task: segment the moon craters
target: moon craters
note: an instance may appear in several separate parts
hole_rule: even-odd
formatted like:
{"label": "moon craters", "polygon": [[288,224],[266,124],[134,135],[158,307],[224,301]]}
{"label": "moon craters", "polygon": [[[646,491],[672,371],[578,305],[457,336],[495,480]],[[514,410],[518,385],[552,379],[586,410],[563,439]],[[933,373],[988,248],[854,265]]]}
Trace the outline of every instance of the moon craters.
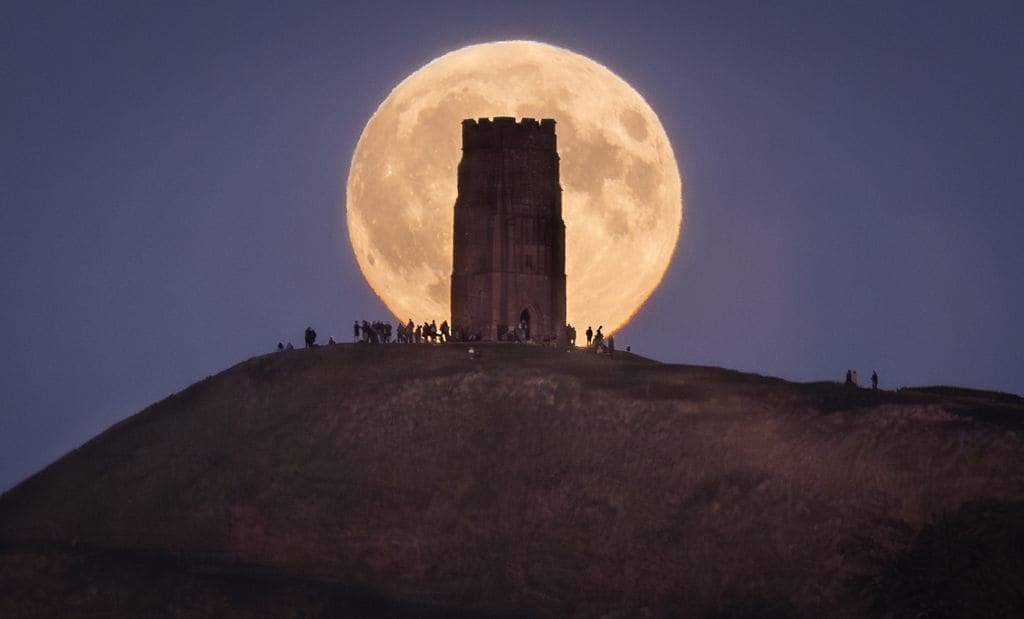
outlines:
{"label": "moon craters", "polygon": [[644,142],[648,135],[648,131],[647,122],[641,114],[632,109],[624,109],[619,117],[621,123],[630,137],[637,142]]}

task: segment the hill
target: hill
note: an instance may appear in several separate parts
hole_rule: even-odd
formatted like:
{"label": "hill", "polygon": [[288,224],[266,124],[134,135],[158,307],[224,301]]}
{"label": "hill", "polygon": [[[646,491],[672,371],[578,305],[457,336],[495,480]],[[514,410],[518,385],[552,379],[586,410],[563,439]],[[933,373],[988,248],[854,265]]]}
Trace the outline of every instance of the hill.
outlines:
{"label": "hill", "polygon": [[939,388],[878,393],[834,383],[800,384],[722,369],[660,364],[630,354],[607,356],[513,345],[481,347],[482,357],[472,360],[464,347],[341,345],[258,356],[210,377],[128,418],[0,497],[0,616],[610,616],[877,616],[1007,616],[1024,610],[1024,402],[1012,395]]}

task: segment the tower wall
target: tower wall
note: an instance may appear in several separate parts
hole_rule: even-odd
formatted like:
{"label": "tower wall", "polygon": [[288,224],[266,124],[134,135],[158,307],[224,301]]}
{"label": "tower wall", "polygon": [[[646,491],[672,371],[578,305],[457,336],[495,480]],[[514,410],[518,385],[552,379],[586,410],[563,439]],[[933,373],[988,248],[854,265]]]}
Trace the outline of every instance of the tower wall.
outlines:
{"label": "tower wall", "polygon": [[529,314],[529,338],[534,341],[552,341],[564,337],[565,317],[565,228],[562,217],[555,121],[500,117],[462,121],[463,153],[458,169],[458,196],[454,210],[454,246],[451,298],[453,333],[495,341],[507,330],[515,330],[524,311]]}

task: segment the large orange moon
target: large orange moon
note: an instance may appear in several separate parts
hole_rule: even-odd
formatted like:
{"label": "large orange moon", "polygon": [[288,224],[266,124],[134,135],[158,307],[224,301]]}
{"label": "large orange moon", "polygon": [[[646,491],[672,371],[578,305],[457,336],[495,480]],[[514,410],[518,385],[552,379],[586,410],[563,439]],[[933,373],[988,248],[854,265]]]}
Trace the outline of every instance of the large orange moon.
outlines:
{"label": "large orange moon", "polygon": [[672,257],[682,224],[683,206],[681,178],[671,145],[655,112],[632,87],[601,64],[568,50],[537,42],[511,41],[468,46],[437,58],[399,83],[367,122],[355,150],[347,183],[347,226],[356,259],[369,284],[399,321],[450,320],[450,278],[452,267],[453,209],[457,194],[457,167],[461,154],[461,123],[462,119],[503,116],[555,118],[566,232],[567,320],[582,332],[589,325],[603,325],[607,335],[625,324],[657,287]]}

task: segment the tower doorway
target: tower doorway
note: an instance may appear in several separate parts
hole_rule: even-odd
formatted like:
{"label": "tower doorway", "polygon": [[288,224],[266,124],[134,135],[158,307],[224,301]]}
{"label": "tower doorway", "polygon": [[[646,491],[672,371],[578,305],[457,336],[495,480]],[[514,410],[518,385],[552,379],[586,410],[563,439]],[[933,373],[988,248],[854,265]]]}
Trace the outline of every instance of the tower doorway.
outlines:
{"label": "tower doorway", "polygon": [[521,341],[528,341],[530,338],[530,313],[528,309],[523,309],[521,313],[517,333],[518,339]]}

